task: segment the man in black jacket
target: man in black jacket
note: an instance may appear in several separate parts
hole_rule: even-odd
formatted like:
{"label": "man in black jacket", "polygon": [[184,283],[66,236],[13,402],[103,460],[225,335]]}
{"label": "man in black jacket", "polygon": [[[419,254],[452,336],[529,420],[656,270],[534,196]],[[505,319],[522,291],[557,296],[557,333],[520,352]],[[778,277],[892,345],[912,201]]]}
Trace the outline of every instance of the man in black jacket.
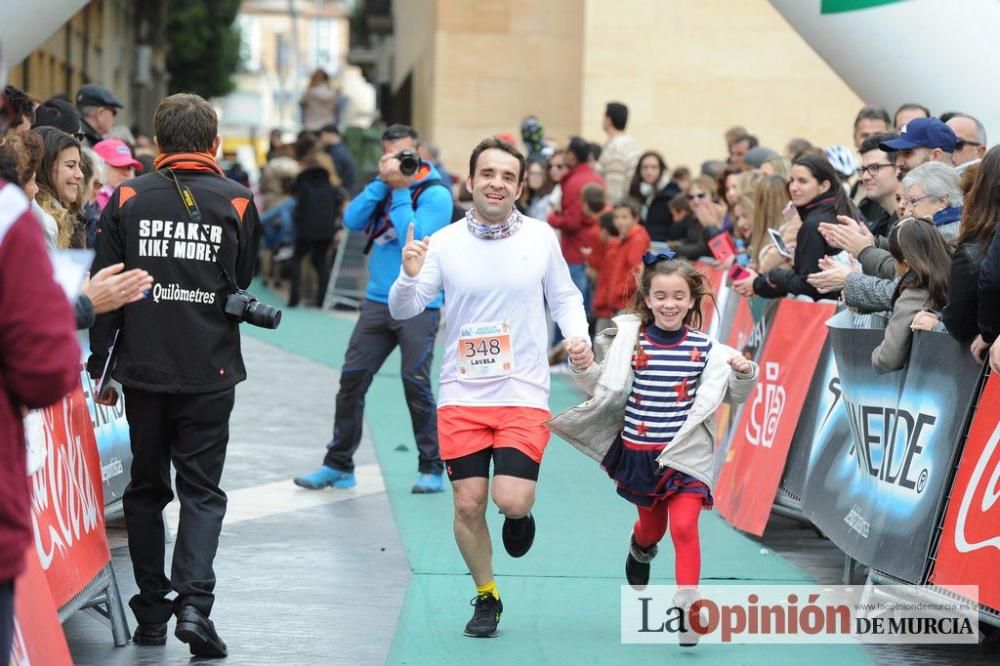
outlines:
{"label": "man in black jacket", "polygon": [[[130,553],[139,593],[129,601],[139,624],[133,639],[139,645],[164,645],[170,613],[177,614],[176,636],[197,656],[224,657],[227,649],[208,618],[214,601],[215,575],[212,569],[227,499],[220,487],[236,384],[246,379],[237,322],[227,317],[224,303],[237,286],[245,289],[252,279],[259,219],[250,191],[225,177],[213,157],[219,146],[216,112],[202,97],[179,93],[163,100],[155,110],[154,125],[159,151],[155,172],[124,182],[113,195],[99,221],[95,270],[118,263],[148,271],[156,281],[145,299],[98,318],[90,338],[93,353],[87,366],[92,376],[99,377],[116,334],[114,380],[123,384],[133,457],[130,481],[123,498]],[[182,506],[170,577],[164,575],[165,544],[162,511],[171,500],[170,463],[176,468],[176,488]],[[99,400],[105,404],[117,397],[103,392]],[[173,590],[178,595],[172,602],[166,596]]]}

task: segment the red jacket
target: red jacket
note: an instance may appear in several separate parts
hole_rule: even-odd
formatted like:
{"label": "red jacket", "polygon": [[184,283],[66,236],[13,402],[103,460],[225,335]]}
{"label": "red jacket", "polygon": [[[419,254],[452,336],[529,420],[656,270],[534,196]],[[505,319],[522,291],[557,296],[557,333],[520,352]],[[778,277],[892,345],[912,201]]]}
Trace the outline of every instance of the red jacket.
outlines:
{"label": "red jacket", "polygon": [[561,204],[561,211],[549,213],[548,222],[561,232],[561,248],[566,262],[570,264],[584,264],[586,259],[580,250],[587,245],[586,230],[593,225],[593,220],[584,212],[581,197],[581,191],[587,184],[594,183],[604,186],[604,182],[600,175],[593,171],[588,162],[573,167],[561,182],[562,193]]}
{"label": "red jacket", "polygon": [[636,290],[636,273],[641,264],[642,257],[649,248],[651,240],[646,228],[637,223],[624,237],[619,239],[619,245],[614,257],[614,262],[607,271],[609,296],[608,304],[610,308],[616,311],[625,308],[630,302]]}
{"label": "red jacket", "polygon": [[593,265],[598,271],[598,278],[592,307],[593,315],[598,318],[612,318],[616,313],[616,308],[612,304],[612,278],[613,268],[616,263],[620,245],[619,239],[611,237],[603,248],[601,255],[601,265]]}
{"label": "red jacket", "polygon": [[53,278],[40,224],[30,211],[28,200],[19,189],[0,180],[0,583],[12,580],[22,571],[25,551],[31,542],[28,481],[26,475],[26,453],[21,408],[42,408],[57,402],[78,384],[81,367],[79,346],[76,341],[74,312],[63,291]]}

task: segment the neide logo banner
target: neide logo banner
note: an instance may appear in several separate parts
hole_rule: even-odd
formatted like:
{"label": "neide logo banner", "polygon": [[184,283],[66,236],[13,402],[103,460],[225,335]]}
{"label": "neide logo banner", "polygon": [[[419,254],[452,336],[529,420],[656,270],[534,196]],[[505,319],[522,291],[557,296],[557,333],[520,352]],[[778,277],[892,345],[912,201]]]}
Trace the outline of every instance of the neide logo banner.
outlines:
{"label": "neide logo banner", "polygon": [[715,493],[717,506],[725,519],[737,528],[758,535],[763,533],[771,509],[800,413],[827,335],[826,320],[836,312],[836,305],[786,300],[780,302],[759,360],[760,372],[758,382],[743,410],[734,432],[727,461],[723,464]]}
{"label": "neide logo banner", "polygon": [[855,328],[849,311],[830,320],[830,337],[839,372],[850,437],[842,441],[824,438],[812,464],[803,497],[803,511],[830,540],[855,560],[906,582],[924,583],[931,545],[934,541],[942,513],[944,498],[981,368],[964,347],[944,333],[920,332],[914,335],[908,363],[901,370],[877,375],[871,365],[872,350],[883,341],[884,330]]}
{"label": "neide logo banner", "polygon": [[979,585],[980,603],[995,609],[1000,609],[1000,532],[1000,375],[992,374],[989,378],[977,406],[951,491],[935,566],[930,579],[934,584],[951,589],[959,585]]}

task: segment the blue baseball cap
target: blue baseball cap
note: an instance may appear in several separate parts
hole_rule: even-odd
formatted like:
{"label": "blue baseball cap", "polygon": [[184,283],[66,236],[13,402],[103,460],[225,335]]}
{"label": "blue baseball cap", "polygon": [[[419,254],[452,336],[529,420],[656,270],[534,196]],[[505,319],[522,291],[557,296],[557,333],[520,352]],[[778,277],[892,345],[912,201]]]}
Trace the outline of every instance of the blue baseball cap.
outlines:
{"label": "blue baseball cap", "polygon": [[937,148],[947,153],[953,153],[956,147],[957,137],[954,131],[942,121],[936,118],[916,118],[904,125],[897,138],[879,144],[880,149],[887,152],[894,152],[913,149],[918,147]]}

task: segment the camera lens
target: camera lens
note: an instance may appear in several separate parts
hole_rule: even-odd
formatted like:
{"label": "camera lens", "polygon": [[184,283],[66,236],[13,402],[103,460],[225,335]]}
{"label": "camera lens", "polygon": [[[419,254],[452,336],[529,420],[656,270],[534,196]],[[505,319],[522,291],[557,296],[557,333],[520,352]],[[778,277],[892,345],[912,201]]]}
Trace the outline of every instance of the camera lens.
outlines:
{"label": "camera lens", "polygon": [[397,157],[400,164],[400,172],[406,176],[411,176],[416,173],[419,167],[420,161],[414,152],[409,150],[404,150],[399,153]]}
{"label": "camera lens", "polygon": [[244,321],[252,325],[269,329],[276,329],[280,323],[281,319],[281,311],[277,308],[267,305],[255,300],[247,304],[244,314]]}

